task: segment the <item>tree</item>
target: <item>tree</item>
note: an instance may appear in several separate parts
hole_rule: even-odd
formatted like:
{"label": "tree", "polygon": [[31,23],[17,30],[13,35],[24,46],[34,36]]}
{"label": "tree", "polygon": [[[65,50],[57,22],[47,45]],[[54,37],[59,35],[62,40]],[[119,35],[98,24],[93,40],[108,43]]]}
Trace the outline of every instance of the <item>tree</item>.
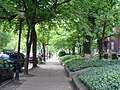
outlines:
{"label": "tree", "polygon": [[[117,25],[116,18],[119,18],[115,16],[119,16],[119,11],[118,4],[119,6],[119,1],[115,0],[103,0],[104,2],[103,4],[100,0],[96,0],[90,1],[92,0],[88,0],[84,1],[83,0],[79,1],[74,1],[74,4],[76,11],[73,10],[75,15],[76,15],[78,21],[81,26],[78,28],[81,28],[83,35],[81,34],[86,40],[83,41],[85,41],[83,45],[84,48],[83,49],[85,53],[87,51],[89,54],[91,50],[91,42],[93,42],[97,37],[99,50],[100,57],[100,59],[103,51],[103,47],[102,49],[104,41],[104,40],[107,34],[108,35],[112,32],[112,28],[114,25],[112,24],[116,23]],[[87,48],[85,47],[90,46]],[[80,11],[82,12],[77,12]],[[73,21],[75,21],[74,19]],[[78,7],[80,8],[77,8]]]}
{"label": "tree", "polygon": [[[60,2],[61,1],[56,0],[50,1],[52,0],[43,1],[39,0],[41,1],[33,0],[35,1],[29,1],[23,0],[23,4],[25,9],[26,15],[26,20],[29,30],[28,28],[28,33],[27,38],[28,36],[27,41],[27,58],[29,57],[29,53],[31,44],[33,43],[34,48],[33,49],[33,58],[35,61],[36,57],[36,45],[37,45],[36,43],[37,39],[35,38],[37,38],[35,29],[35,25],[38,23],[40,23],[44,21],[45,21],[49,20],[48,21],[54,18],[59,14],[60,14],[60,8],[61,10],[60,6],[64,6],[64,4],[69,2],[71,0],[64,0]],[[24,68],[26,68],[25,73],[27,74],[28,72],[27,67]],[[30,31],[32,33],[31,35],[31,39],[29,39],[30,33],[29,35]],[[33,66],[36,67],[36,63],[33,63]],[[26,62],[26,66],[28,66],[27,64]],[[27,60],[28,62],[28,59]]]}
{"label": "tree", "polygon": [[[5,9],[2,9],[8,14],[5,14],[10,16],[11,17],[6,16],[4,17],[0,17],[6,19],[11,19],[8,21],[11,21],[15,16],[16,17],[18,12],[22,5],[24,7],[25,11],[26,22],[28,27],[27,39],[26,43],[27,51],[27,55],[26,53],[27,58],[26,62],[25,67],[26,68],[25,73],[28,74],[28,59],[31,46],[32,43],[33,45],[33,60],[37,59],[36,58],[36,48],[37,38],[36,34],[35,25],[38,23],[40,23],[44,21],[48,21],[52,19],[57,17],[61,13],[61,9],[63,9],[63,7],[71,0],[60,0],[62,1],[54,0],[50,0],[44,1],[38,0],[40,1],[36,0],[21,0],[23,1],[19,0],[14,0],[10,1],[5,1],[1,3],[2,7],[5,7]],[[36,67],[36,60],[33,64],[34,67]],[[13,15],[7,13],[9,13],[9,12],[13,14]],[[11,7],[11,8],[8,7],[12,6]],[[14,15],[14,17],[12,16]]]}
{"label": "tree", "polygon": [[42,23],[41,22],[39,26],[38,24],[36,29],[37,31],[38,40],[39,48],[40,46],[42,50],[43,49],[42,51],[44,51],[40,53],[42,53],[44,57],[43,60],[46,61],[46,57],[45,59],[46,53],[46,47],[49,43],[50,37],[50,31],[51,31],[48,24],[47,24],[43,22]]}

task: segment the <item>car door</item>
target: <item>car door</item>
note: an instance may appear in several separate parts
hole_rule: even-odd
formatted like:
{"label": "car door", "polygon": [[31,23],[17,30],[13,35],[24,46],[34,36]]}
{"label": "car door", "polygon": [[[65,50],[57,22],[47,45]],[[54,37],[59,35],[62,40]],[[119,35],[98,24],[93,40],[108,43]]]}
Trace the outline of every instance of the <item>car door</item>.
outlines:
{"label": "car door", "polygon": [[4,72],[6,76],[6,80],[7,79],[11,77],[12,77],[13,71],[12,73],[13,69],[12,71],[12,67],[9,66],[11,65],[7,62],[4,62],[5,68],[5,72]]}
{"label": "car door", "polygon": [[3,73],[3,68],[2,70],[3,66],[3,64],[4,63],[0,62],[0,84],[4,79],[3,78],[4,74]]}
{"label": "car door", "polygon": [[5,65],[4,61],[4,59],[2,63],[0,63],[1,67],[0,72],[0,78],[1,76],[0,81],[4,81],[6,78],[7,73],[7,69]]}

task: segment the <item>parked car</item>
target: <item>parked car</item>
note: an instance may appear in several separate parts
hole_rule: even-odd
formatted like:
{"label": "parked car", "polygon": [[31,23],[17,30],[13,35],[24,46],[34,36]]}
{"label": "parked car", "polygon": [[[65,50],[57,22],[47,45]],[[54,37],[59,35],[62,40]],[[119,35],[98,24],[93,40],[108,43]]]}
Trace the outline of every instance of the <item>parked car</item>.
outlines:
{"label": "parked car", "polygon": [[[13,53],[9,55],[10,58],[8,59],[12,62],[9,63],[12,64],[14,68],[14,72],[15,71],[17,64],[17,60],[18,54],[17,53]],[[24,67],[25,58],[24,54],[20,53],[19,64],[19,70],[21,73],[22,70],[23,65]]]}
{"label": "parked car", "polygon": [[[15,52],[7,52],[5,53],[4,51],[4,54],[0,55],[0,58],[7,61],[12,65],[13,65],[14,69],[13,69],[15,72],[17,64],[17,60],[18,54]],[[25,58],[24,54],[20,53],[19,66],[19,70],[22,71],[22,67],[24,66]],[[8,58],[8,56],[9,56],[9,57]]]}
{"label": "parked car", "polygon": [[0,59],[0,83],[8,79],[12,79],[14,76],[13,68],[7,61]]}

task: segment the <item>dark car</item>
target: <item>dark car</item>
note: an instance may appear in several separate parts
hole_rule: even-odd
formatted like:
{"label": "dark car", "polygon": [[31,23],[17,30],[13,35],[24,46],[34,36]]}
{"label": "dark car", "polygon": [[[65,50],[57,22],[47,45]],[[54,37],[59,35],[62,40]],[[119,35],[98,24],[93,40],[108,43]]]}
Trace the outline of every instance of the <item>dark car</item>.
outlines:
{"label": "dark car", "polygon": [[[4,52],[4,54],[0,56],[0,58],[7,61],[12,65],[13,65],[14,69],[15,72],[17,64],[17,60],[18,54],[15,52]],[[25,55],[21,53],[20,52],[19,63],[19,69],[21,73],[22,69],[22,68],[24,64],[25,60]],[[9,55],[9,59],[8,57]],[[7,55],[8,55],[8,56],[7,57]]]}
{"label": "dark car", "polygon": [[7,61],[0,59],[0,83],[8,79],[12,79],[14,76],[13,68]]}
{"label": "dark car", "polygon": [[[14,68],[14,72],[15,71],[17,64],[17,60],[18,54],[16,53],[12,53],[10,54],[9,55],[9,60],[11,60],[10,64],[12,64]],[[22,70],[23,65],[24,67],[25,58],[24,54],[20,53],[19,62],[19,70],[21,73]]]}
{"label": "dark car", "polygon": [[[16,53],[13,53],[9,54],[9,60],[11,60],[11,62],[13,65],[16,61],[17,63],[18,54]],[[19,62],[19,63],[23,68],[24,60],[25,62],[25,58],[24,54],[20,53]]]}

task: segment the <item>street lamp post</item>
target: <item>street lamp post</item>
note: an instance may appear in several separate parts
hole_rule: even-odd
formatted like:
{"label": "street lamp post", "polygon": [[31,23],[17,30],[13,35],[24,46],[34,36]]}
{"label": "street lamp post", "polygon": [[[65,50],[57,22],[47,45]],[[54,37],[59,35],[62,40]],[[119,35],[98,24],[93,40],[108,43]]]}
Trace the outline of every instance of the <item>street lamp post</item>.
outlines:
{"label": "street lamp post", "polygon": [[19,72],[20,68],[19,64],[20,54],[20,48],[21,40],[22,28],[22,24],[24,17],[24,10],[25,9],[21,8],[19,14],[18,13],[19,26],[20,24],[19,29],[19,33],[18,46],[18,51],[17,55],[18,53],[17,58],[16,67],[15,80],[19,80]]}

